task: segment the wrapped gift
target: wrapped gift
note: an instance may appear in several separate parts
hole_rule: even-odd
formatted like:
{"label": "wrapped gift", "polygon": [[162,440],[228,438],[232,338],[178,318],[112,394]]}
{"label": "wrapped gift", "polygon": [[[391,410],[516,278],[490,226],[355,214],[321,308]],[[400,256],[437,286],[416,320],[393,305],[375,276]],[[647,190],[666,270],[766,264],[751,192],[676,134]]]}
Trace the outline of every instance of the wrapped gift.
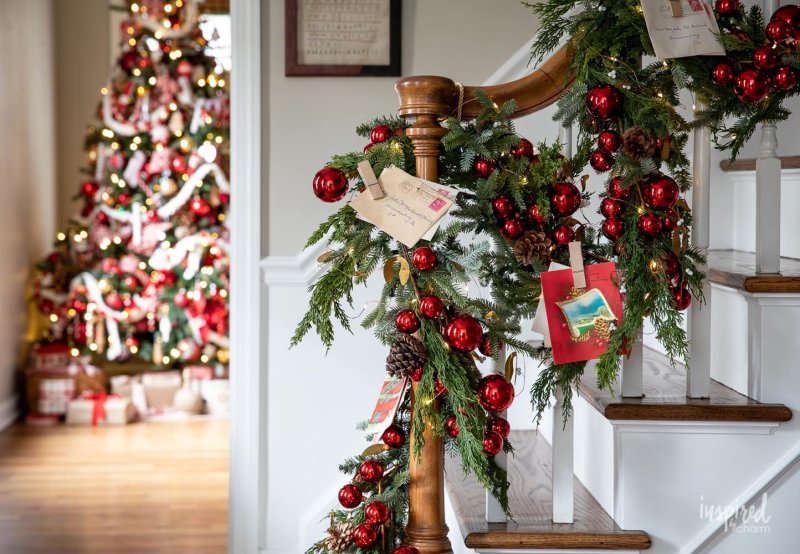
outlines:
{"label": "wrapped gift", "polygon": [[84,392],[92,392],[96,393],[107,392],[108,388],[108,378],[105,372],[100,368],[93,365],[86,359],[78,359],[70,365],[70,372],[75,376],[76,386],[76,393],[81,394]]}
{"label": "wrapped gift", "polygon": [[180,388],[182,383],[181,375],[179,371],[166,371],[162,372],[152,372],[146,373],[141,376],[141,381],[144,391],[149,411],[162,411],[173,407],[175,395]]}
{"label": "wrapped gift", "polygon": [[65,415],[69,401],[75,397],[76,393],[75,380],[71,378],[67,377],[65,378],[45,378],[38,381],[38,394],[36,408],[36,412],[41,415]]}
{"label": "wrapped gift", "polygon": [[143,414],[147,412],[147,401],[140,375],[117,375],[110,378],[111,393],[130,400],[138,413]]}
{"label": "wrapped gift", "polygon": [[211,380],[201,381],[200,392],[206,404],[206,412],[212,415],[228,415],[229,411],[229,401],[230,391],[229,380],[225,379],[215,379]]}
{"label": "wrapped gift", "polygon": [[130,400],[116,395],[109,395],[105,393],[98,393],[84,392],[80,397],[69,402],[66,417],[66,423],[72,425],[126,425],[135,419],[136,411]]}
{"label": "wrapped gift", "polygon": [[31,354],[33,368],[40,370],[46,370],[65,367],[69,365],[70,357],[70,351],[68,346],[63,343],[40,343],[33,348]]}

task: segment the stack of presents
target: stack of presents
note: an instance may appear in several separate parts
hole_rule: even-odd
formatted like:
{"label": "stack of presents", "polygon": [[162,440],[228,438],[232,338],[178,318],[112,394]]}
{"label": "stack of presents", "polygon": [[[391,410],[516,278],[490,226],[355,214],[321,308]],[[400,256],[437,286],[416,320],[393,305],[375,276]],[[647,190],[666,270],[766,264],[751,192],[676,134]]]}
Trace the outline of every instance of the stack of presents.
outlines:
{"label": "stack of presents", "polygon": [[42,343],[33,348],[30,365],[24,374],[27,423],[39,425],[56,424],[63,420],[72,425],[124,425],[138,420],[157,419],[178,419],[200,415],[227,416],[229,407],[229,384],[227,367],[222,365],[189,365],[180,370],[151,371],[144,369],[109,376],[104,370],[92,364],[89,358],[73,358],[66,345],[58,343]]}

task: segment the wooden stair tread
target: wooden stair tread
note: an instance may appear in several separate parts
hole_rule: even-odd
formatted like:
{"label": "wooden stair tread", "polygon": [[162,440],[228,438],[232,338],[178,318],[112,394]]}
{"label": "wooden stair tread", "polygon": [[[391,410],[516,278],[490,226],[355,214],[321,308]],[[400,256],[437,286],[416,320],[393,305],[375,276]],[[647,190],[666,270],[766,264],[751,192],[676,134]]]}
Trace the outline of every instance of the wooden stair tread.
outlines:
{"label": "wooden stair tread", "polygon": [[644,531],[622,531],[579,481],[575,479],[575,522],[571,524],[552,524],[552,458],[550,445],[536,431],[513,431],[510,439],[516,452],[507,459],[510,485],[509,502],[514,521],[504,523],[487,523],[485,519],[485,491],[473,475],[464,476],[458,458],[448,458],[446,465],[446,481],[451,500],[467,547],[477,549],[487,548],[521,550],[526,549],[584,549],[637,550],[648,549],[652,542]]}
{"label": "wooden stair tread", "polygon": [[792,418],[792,411],[783,404],[762,404],[712,379],[709,399],[694,399],[685,397],[686,383],[686,372],[682,366],[672,367],[665,356],[646,348],[645,355],[643,381],[644,398],[624,398],[597,387],[595,372],[586,372],[579,387],[581,396],[609,420],[701,421],[736,422],[786,422]]}
{"label": "wooden stair tread", "polygon": [[[750,159],[737,159],[736,161],[724,160],[720,162],[720,168],[724,171],[755,171],[756,167],[756,158]],[[800,168],[800,156],[781,156],[780,159],[782,169],[793,169]]]}
{"label": "wooden stair tread", "polygon": [[708,254],[708,277],[710,282],[752,293],[800,293],[800,259],[781,257],[781,274],[756,274],[756,262],[754,253],[732,250],[710,250]]}

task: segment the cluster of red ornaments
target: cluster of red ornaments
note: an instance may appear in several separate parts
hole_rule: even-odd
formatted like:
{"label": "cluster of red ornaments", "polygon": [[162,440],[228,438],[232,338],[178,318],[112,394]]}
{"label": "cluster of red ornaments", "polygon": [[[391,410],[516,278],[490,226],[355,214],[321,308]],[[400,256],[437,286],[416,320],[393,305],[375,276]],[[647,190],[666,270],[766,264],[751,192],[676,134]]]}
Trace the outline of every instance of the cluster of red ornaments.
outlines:
{"label": "cluster of red ornaments", "polygon": [[[673,209],[679,198],[680,192],[678,185],[671,177],[655,173],[638,184],[645,207],[653,211],[646,211],[639,216],[636,225],[640,233],[648,237],[655,237],[664,231],[669,232],[675,229],[680,219],[679,214]],[[600,207],[600,213],[606,218],[602,224],[601,230],[608,239],[615,242],[622,238],[625,228],[622,215],[625,210],[627,201],[633,192],[631,187],[623,187],[621,177],[613,177],[608,185],[606,196],[602,201]]]}
{"label": "cluster of red ornaments", "polygon": [[373,127],[370,133],[370,138],[371,142],[364,147],[363,152],[365,153],[372,149],[375,145],[388,142],[392,137],[400,135],[404,133],[404,129],[401,128],[393,129],[385,125],[378,125]]}
{"label": "cluster of red ornaments", "polygon": [[[491,374],[480,379],[477,391],[478,400],[482,407],[491,414],[487,419],[483,442],[483,451],[488,456],[493,456],[499,453],[503,448],[505,439],[509,436],[511,429],[509,422],[497,414],[507,409],[512,404],[515,392],[512,384],[505,380],[503,376],[496,374]],[[456,415],[451,415],[445,421],[444,426],[446,434],[453,438],[458,437],[460,430]]]}

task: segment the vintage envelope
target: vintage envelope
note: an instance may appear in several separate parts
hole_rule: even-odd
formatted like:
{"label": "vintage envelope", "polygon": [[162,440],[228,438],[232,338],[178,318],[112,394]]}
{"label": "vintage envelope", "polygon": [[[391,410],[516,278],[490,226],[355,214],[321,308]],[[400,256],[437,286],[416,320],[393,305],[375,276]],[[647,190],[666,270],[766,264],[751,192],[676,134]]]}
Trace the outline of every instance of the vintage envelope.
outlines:
{"label": "vintage envelope", "polygon": [[349,204],[356,210],[360,217],[374,225],[408,247],[412,247],[435,226],[453,204],[452,200],[417,178],[412,176],[396,167],[392,166],[383,171],[379,180],[387,196],[374,201],[369,193],[362,193],[355,197]]}
{"label": "vintage envelope", "polygon": [[667,59],[701,55],[726,55],[725,50],[716,36],[720,32],[711,7],[701,0],[680,0],[682,15],[678,17],[672,16],[669,0],[642,0],[641,4],[649,34],[656,56],[661,59]]}
{"label": "vintage envelope", "polygon": [[374,434],[373,443],[379,442],[384,431],[392,424],[407,389],[407,378],[402,378],[388,376],[382,385],[376,405],[365,430],[367,434]]}
{"label": "vintage envelope", "polygon": [[[551,346],[550,334],[548,326],[547,313],[544,304],[542,300],[543,296],[541,294],[539,298],[540,301],[537,307],[533,320],[533,331],[543,335],[544,339],[544,346],[547,347]],[[548,268],[548,271],[554,271],[566,269],[571,269],[567,266],[556,262],[551,262]]]}

